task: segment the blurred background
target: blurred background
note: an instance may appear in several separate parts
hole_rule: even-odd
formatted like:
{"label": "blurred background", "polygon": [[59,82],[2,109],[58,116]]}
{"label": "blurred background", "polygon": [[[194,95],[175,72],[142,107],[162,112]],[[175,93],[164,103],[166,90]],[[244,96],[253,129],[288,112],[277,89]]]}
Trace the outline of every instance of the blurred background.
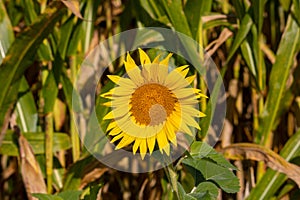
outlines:
{"label": "blurred background", "polygon": [[[1,129],[0,140],[1,175],[0,180],[0,199],[188,199],[300,199],[300,159],[300,65],[300,0],[294,0],[103,0],[56,0],[0,0],[0,125]],[[120,172],[107,167],[95,159],[80,142],[72,113],[72,98],[73,86],[80,66],[85,58],[98,44],[114,35],[130,29],[142,27],[157,27],[170,29],[183,33],[197,42],[213,60],[221,73],[226,91],[227,111],[221,136],[213,149],[202,144],[202,148],[211,152],[205,162],[212,162],[225,168],[211,168],[204,162],[207,172],[211,169],[216,176],[209,176],[196,166],[203,161],[191,165],[178,159],[171,167],[153,172],[139,174]],[[124,72],[123,61],[125,56],[120,56],[104,73],[109,74],[120,74]],[[195,141],[206,140],[210,120],[210,116],[199,123],[203,129],[196,134]],[[99,84],[99,94],[112,88],[113,84],[104,78]],[[100,100],[96,99],[100,124],[106,126],[101,120],[108,110],[101,107]],[[196,86],[206,92],[204,80],[198,75]],[[183,60],[175,56],[171,61],[175,64],[186,64]],[[151,34],[145,34],[144,41],[150,42],[155,39]],[[200,105],[204,112],[210,108],[211,102]],[[149,50],[148,54],[153,59],[157,52]],[[110,57],[113,57],[114,47],[112,40]],[[45,195],[33,195],[30,193],[45,193]],[[123,48],[121,43],[116,48]]]}

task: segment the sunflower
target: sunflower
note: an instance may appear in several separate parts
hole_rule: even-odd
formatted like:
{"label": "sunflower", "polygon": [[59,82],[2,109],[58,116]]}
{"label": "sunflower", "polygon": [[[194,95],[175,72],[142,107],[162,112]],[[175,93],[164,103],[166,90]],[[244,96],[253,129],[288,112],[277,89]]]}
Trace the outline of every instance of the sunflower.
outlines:
{"label": "sunflower", "polygon": [[170,142],[177,147],[176,133],[180,131],[189,135],[193,136],[190,126],[200,130],[199,125],[195,119],[206,116],[195,107],[199,102],[199,98],[203,97],[208,98],[198,90],[190,86],[196,75],[187,77],[189,69],[187,65],[176,68],[172,71],[168,73],[168,66],[169,60],[172,55],[172,52],[160,62],[158,56],[151,62],[149,57],[143,50],[139,49],[139,53],[141,66],[137,66],[134,61],[128,53],[124,62],[127,77],[122,77],[114,75],[108,75],[109,79],[118,85],[108,92],[100,95],[111,100],[103,104],[112,108],[112,109],[102,120],[111,120],[106,131],[112,138],[111,143],[118,141],[116,149],[125,147],[133,143],[132,151],[134,155],[138,149],[143,160],[148,151],[150,156],[154,150],[156,142],[161,153],[165,152],[168,156],[170,153]]}

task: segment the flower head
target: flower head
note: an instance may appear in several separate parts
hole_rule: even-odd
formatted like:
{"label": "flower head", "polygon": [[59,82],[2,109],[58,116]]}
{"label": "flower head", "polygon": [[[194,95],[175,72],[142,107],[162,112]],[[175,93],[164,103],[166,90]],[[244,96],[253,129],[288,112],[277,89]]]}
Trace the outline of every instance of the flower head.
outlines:
{"label": "flower head", "polygon": [[158,56],[151,62],[149,57],[143,50],[139,49],[141,67],[138,67],[128,53],[124,64],[128,77],[126,78],[114,75],[109,75],[108,78],[119,85],[101,96],[111,100],[104,105],[112,107],[112,111],[105,116],[103,120],[112,120],[106,130],[112,138],[111,142],[117,142],[116,150],[125,147],[133,143],[132,150],[134,154],[139,150],[140,154],[143,160],[148,151],[150,156],[154,150],[156,142],[161,153],[165,152],[168,156],[170,153],[170,143],[177,145],[176,133],[180,131],[187,134],[192,135],[191,126],[200,130],[199,125],[195,119],[206,115],[194,107],[199,103],[199,98],[206,96],[197,89],[189,86],[194,81],[195,76],[186,77],[190,68],[186,65],[176,68],[169,73],[168,70],[168,64],[169,60],[172,55],[171,53],[160,62]]}

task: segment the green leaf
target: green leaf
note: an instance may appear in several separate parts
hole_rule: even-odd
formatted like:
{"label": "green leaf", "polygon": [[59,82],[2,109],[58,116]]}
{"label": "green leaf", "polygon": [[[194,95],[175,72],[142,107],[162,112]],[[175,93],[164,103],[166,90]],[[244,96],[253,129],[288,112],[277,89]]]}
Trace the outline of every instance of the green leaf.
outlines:
{"label": "green leaf", "polygon": [[100,183],[101,184],[94,185],[89,187],[89,194],[87,194],[84,196],[84,200],[93,200],[97,199],[97,196],[101,187],[104,185]]}
{"label": "green leaf", "polygon": [[229,62],[229,61],[232,57],[238,48],[244,40],[248,34],[252,25],[253,25],[253,22],[249,14],[246,14],[243,18],[240,25],[239,29],[236,34],[236,36],[230,49],[229,54],[228,52],[227,62]]}
{"label": "green leaf", "polygon": [[145,0],[140,0],[140,3],[142,7],[149,15],[152,19],[161,23],[167,26],[170,26],[171,24],[169,18],[167,17],[167,13],[164,10],[162,6],[160,1],[156,0],[149,0],[151,1]]}
{"label": "green leaf", "polygon": [[31,195],[39,199],[40,200],[72,200],[79,199],[80,196],[82,192],[80,191],[67,191],[59,193],[57,195],[43,194],[38,193],[34,194]]}
{"label": "green leaf", "polygon": [[218,185],[221,189],[228,193],[235,193],[239,191],[239,182],[238,178],[234,175],[232,171],[217,164],[216,163],[206,159],[199,159],[187,158],[183,160],[184,164],[193,168],[200,172],[203,177],[206,181],[212,181]]}
{"label": "green leaf", "polygon": [[255,62],[253,55],[252,50],[248,42],[248,41],[245,40],[240,46],[241,52],[244,59],[253,76],[256,77],[257,75],[256,69]]}
{"label": "green leaf", "polygon": [[257,30],[258,35],[260,35],[262,28],[264,17],[264,8],[266,1],[267,0],[261,0],[257,1],[253,1],[252,7],[253,6],[254,21],[257,27],[258,32]]}
{"label": "green leaf", "polygon": [[[37,154],[44,154],[45,150],[45,133],[41,132],[24,132],[23,134],[24,136],[28,141],[32,148],[34,153]],[[8,130],[5,135],[1,146],[0,147],[0,154],[12,156],[18,156],[19,154],[18,146],[15,142],[15,136],[13,131]],[[55,134],[54,132],[54,137],[53,152],[64,150],[71,148],[70,138],[69,137],[66,133],[62,133],[56,132]]]}
{"label": "green leaf", "polygon": [[232,1],[233,7],[234,7],[236,12],[239,19],[242,20],[242,19],[245,15],[246,11],[243,1],[238,0],[234,0]]}
{"label": "green leaf", "polygon": [[232,25],[228,20],[222,19],[213,19],[215,20],[210,20],[206,22],[203,23],[203,30],[211,29],[215,27],[223,27],[221,26],[229,27],[230,31],[231,30],[233,29]]}
{"label": "green leaf", "polygon": [[63,86],[63,90],[66,100],[67,106],[68,104],[69,109],[75,112],[81,112],[83,108],[82,109],[82,104],[81,99],[77,91],[74,90],[73,85],[70,79],[67,75],[66,72],[63,72],[61,75],[61,82]]}
{"label": "green leaf", "polygon": [[[278,190],[287,179],[286,175],[270,169],[269,168],[263,176],[262,176],[260,180],[253,189],[250,194],[248,198],[249,200],[256,199],[257,199],[258,195],[261,199],[270,199]],[[300,156],[300,130],[288,140],[284,147],[280,152],[281,157],[283,157],[286,161],[290,161],[296,157]]]}
{"label": "green leaf", "polygon": [[44,106],[44,113],[49,113],[53,111],[54,106],[55,102],[58,92],[58,83],[59,85],[61,71],[64,65],[64,63],[59,53],[57,53],[54,61],[53,68],[49,73],[46,80],[43,88],[42,88],[45,105]]}
{"label": "green leaf", "polygon": [[286,82],[291,69],[297,45],[296,44],[300,37],[300,30],[295,21],[289,16],[286,28],[283,35],[279,45],[278,50],[276,54],[276,61],[272,67],[271,75],[270,76],[269,91],[264,109],[260,115],[261,121],[255,140],[258,143],[264,144],[269,134],[272,130],[276,117],[279,108],[280,102],[286,87]]}
{"label": "green leaf", "polygon": [[83,191],[64,191],[62,192],[58,194],[56,194],[64,200],[70,200],[81,199],[79,198],[82,192]]}
{"label": "green leaf", "polygon": [[[38,11],[39,6],[37,6],[36,2],[31,0],[22,0],[21,3],[22,7],[23,7],[26,25],[30,25],[35,22],[38,18],[39,10]],[[40,61],[48,61],[53,60],[53,56],[52,53],[51,48],[47,40],[44,40],[39,47],[37,51],[37,54]]]}
{"label": "green leaf", "polygon": [[300,11],[299,13],[300,9],[300,0],[293,0],[292,15],[298,24],[299,27],[300,25]]}
{"label": "green leaf", "polygon": [[211,146],[204,142],[196,141],[194,141],[191,146],[190,149],[190,155],[195,159],[208,158],[215,162],[217,164],[223,167],[232,169],[237,170],[237,168],[228,161],[225,159],[223,155],[215,151]]}
{"label": "green leaf", "polygon": [[201,19],[202,16],[207,13],[210,12],[212,5],[212,0],[198,1],[200,0],[188,0],[185,5],[184,10],[186,17],[190,27],[191,32],[193,36],[193,38],[197,38],[197,34],[201,34],[199,32],[199,26]]}
{"label": "green leaf", "polygon": [[36,194],[32,194],[32,196],[38,198],[40,200],[64,200],[64,199],[58,196],[49,194],[35,193]]}
{"label": "green leaf", "polygon": [[78,50],[79,44],[83,36],[84,31],[82,27],[82,21],[78,21],[76,25],[75,24],[74,29],[70,38],[70,40],[67,46],[67,56],[76,55]]}
{"label": "green leaf", "polygon": [[162,0],[161,2],[163,7],[166,12],[169,19],[176,31],[186,34],[186,35],[191,37],[192,35],[192,34],[189,27],[188,21],[183,11],[182,2],[181,0],[175,0],[171,1],[167,0]]}
{"label": "green leaf", "polygon": [[70,35],[71,37],[72,30],[74,23],[74,18],[72,15],[60,28],[60,40],[59,42],[58,49],[60,53],[62,59],[64,60],[66,55],[67,49],[69,45]]}
{"label": "green leaf", "polygon": [[2,63],[0,67],[0,80],[2,80],[0,99],[0,126],[2,127],[4,120],[5,114],[10,106],[12,104],[16,102],[18,89],[19,80],[22,76],[29,65],[31,63],[32,59],[36,53],[36,50],[43,41],[49,34],[53,29],[57,21],[61,18],[65,11],[65,9],[61,9],[60,5],[63,4],[54,1],[52,9],[48,9],[46,13],[40,16],[37,21],[33,25],[29,27],[17,37],[9,49],[5,58]]}
{"label": "green leaf", "polygon": [[281,4],[284,10],[287,11],[289,10],[291,3],[292,0],[279,0],[279,1]]}
{"label": "green leaf", "polygon": [[199,184],[192,192],[187,195],[189,195],[197,199],[209,200],[213,200],[217,199],[218,193],[219,193],[218,190],[219,190],[218,187],[214,184],[210,182],[203,182]]}
{"label": "green leaf", "polygon": [[17,117],[17,122],[19,125],[22,132],[36,132],[37,130],[37,125],[38,115],[37,110],[32,92],[30,90],[29,86],[25,77],[23,77],[20,84],[19,93],[21,97],[19,99],[16,105]]}
{"label": "green leaf", "polygon": [[0,1],[0,40],[0,65],[7,51],[14,39],[14,35],[11,23],[8,15],[7,14],[3,1]]}
{"label": "green leaf", "polygon": [[[217,80],[216,81],[211,94],[208,102],[208,106],[206,110],[205,111],[208,115],[202,119],[201,118],[200,125],[201,129],[200,133],[200,137],[203,138],[207,135],[210,124],[211,126],[211,121],[213,120],[215,112],[216,107],[218,102],[218,98],[221,93],[222,86],[223,82],[222,76],[224,76],[225,72],[225,68],[223,68],[222,72],[221,70],[221,75],[219,75]],[[200,71],[199,68],[198,70]]]}

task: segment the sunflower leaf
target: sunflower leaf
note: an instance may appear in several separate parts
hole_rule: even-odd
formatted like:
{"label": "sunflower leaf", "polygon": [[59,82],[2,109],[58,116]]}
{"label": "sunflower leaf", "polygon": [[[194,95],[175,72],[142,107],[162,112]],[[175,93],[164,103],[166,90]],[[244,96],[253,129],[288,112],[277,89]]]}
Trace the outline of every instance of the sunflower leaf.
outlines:
{"label": "sunflower leaf", "polygon": [[239,184],[239,180],[233,173],[230,169],[221,166],[217,164],[209,159],[201,159],[187,158],[183,160],[183,163],[187,168],[193,174],[195,178],[199,177],[201,177],[197,179],[202,179],[199,184],[201,184],[201,182],[209,181],[213,181],[217,186],[223,190],[228,193],[233,193],[238,192],[240,187]]}
{"label": "sunflower leaf", "polygon": [[191,153],[190,151],[191,156],[195,159],[197,158],[201,159],[202,158],[206,158],[210,159],[220,166],[231,169],[237,170],[237,168],[225,159],[222,154],[221,154],[217,152],[210,146],[206,143],[198,141],[195,141],[191,146]]}

